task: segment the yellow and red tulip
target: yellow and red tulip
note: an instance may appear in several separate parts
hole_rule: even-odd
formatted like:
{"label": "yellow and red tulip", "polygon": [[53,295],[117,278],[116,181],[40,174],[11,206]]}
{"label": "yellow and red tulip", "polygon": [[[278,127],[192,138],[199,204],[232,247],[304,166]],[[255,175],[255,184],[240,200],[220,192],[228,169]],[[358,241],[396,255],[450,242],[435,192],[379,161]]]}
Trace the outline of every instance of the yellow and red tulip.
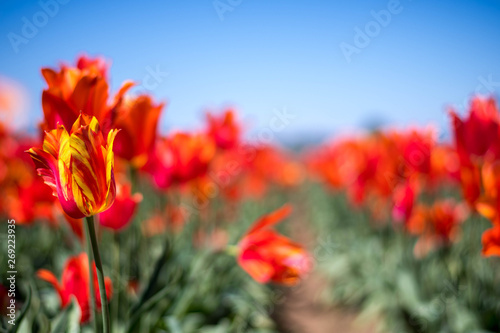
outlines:
{"label": "yellow and red tulip", "polygon": [[97,214],[102,212],[109,208],[115,199],[116,192],[114,176],[114,165],[113,142],[117,132],[113,129],[109,133],[105,141],[96,118],[81,114],[75,122],[69,134],[64,125],[59,125],[57,129],[46,132],[42,148],[32,148],[27,151],[31,156],[36,166],[39,175],[43,177],[45,183],[51,187],[54,195],[58,197],[64,211],[72,218],[80,218]]}

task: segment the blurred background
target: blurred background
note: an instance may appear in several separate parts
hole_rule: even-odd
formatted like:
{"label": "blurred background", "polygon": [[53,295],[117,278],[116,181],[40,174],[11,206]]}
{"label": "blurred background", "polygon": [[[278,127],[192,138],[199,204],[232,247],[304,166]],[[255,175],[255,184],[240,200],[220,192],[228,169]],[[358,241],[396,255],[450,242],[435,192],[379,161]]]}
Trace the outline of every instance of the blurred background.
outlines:
{"label": "blurred background", "polygon": [[286,129],[276,135],[281,140],[317,140],[329,133],[382,125],[436,124],[440,128],[447,127],[446,107],[453,105],[463,111],[471,94],[495,95],[500,87],[499,36],[500,1],[432,1],[428,0],[374,1],[258,1],[236,0],[176,1],[142,1],[138,2],[59,0],[26,1],[2,0],[0,6],[0,73],[26,87],[25,101],[16,121],[18,127],[34,129],[42,116],[40,100],[44,83],[40,74],[40,67],[56,67],[62,60],[71,63],[79,54],[102,55],[111,61],[112,91],[128,78],[143,84],[135,90],[148,90],[156,97],[169,102],[161,123],[163,132],[175,124],[176,128],[191,129],[196,126],[205,110],[217,110],[227,106],[237,107],[250,131],[266,125],[274,113],[284,109],[296,116]]}

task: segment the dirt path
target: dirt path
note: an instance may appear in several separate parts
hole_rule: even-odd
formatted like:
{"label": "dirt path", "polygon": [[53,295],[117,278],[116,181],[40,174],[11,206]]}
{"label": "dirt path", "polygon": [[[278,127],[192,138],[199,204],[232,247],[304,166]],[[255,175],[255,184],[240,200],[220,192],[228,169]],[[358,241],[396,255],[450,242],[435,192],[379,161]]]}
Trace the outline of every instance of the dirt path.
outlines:
{"label": "dirt path", "polygon": [[[285,296],[283,301],[275,308],[276,320],[280,327],[281,331],[288,333],[376,333],[375,327],[375,323],[362,323],[357,319],[358,315],[357,311],[340,308],[328,308],[322,305],[318,300],[319,295],[325,283],[321,277],[320,272],[315,270],[296,287],[285,289]],[[306,198],[298,199],[295,203],[298,212],[295,219],[291,221],[293,238],[306,246],[306,248],[313,249],[316,245],[316,237],[308,224],[303,221],[308,221],[307,210],[305,204]]]}
{"label": "dirt path", "polygon": [[374,324],[362,323],[357,320],[358,313],[354,311],[338,308],[327,308],[320,305],[317,300],[317,296],[320,291],[322,283],[320,279],[316,276],[311,276],[303,281],[301,285],[295,288],[290,289],[286,295],[284,300],[277,310],[278,315],[277,320],[283,332],[292,333],[376,333]]}

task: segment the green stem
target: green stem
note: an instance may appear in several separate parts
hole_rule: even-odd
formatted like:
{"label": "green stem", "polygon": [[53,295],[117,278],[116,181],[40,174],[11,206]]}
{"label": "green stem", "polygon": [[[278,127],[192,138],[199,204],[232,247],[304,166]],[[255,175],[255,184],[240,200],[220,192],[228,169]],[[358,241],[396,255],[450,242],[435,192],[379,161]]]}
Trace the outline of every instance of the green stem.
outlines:
{"label": "green stem", "polygon": [[[110,333],[110,328],[109,311],[107,298],[106,293],[104,277],[101,259],[100,255],[95,231],[94,220],[93,216],[89,216],[91,217],[87,217],[87,223],[86,223],[91,244],[97,271],[97,275],[99,287],[99,292],[101,301],[103,324],[103,333]],[[93,278],[90,283],[92,285]],[[92,269],[89,270],[92,271]]]}
{"label": "green stem", "polygon": [[100,333],[100,328],[97,321],[97,310],[95,298],[95,293],[93,279],[93,272],[92,268],[93,256],[92,251],[91,238],[89,232],[89,228],[85,228],[86,246],[87,255],[88,259],[89,271],[89,280],[90,302],[90,306],[89,310],[91,314],[91,320],[93,321],[94,329],[96,333]]}

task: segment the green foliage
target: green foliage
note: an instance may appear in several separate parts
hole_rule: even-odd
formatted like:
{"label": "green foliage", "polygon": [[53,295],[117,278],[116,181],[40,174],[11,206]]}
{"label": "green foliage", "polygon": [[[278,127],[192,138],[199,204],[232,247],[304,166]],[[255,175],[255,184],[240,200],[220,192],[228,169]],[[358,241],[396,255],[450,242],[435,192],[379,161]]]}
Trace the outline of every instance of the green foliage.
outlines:
{"label": "green foliage", "polygon": [[[252,280],[236,263],[236,258],[222,250],[215,250],[208,247],[196,247],[193,240],[200,222],[198,212],[193,211],[183,231],[176,233],[171,231],[151,237],[143,236],[140,225],[167,200],[149,188],[143,188],[145,199],[135,221],[122,234],[113,234],[103,230],[98,231],[101,254],[105,273],[113,282],[113,296],[110,303],[110,311],[112,322],[112,332],[207,332],[243,332],[266,333],[277,332],[270,315],[273,309],[272,300],[273,290]],[[18,294],[17,303],[20,307],[17,316],[27,312],[17,332],[93,332],[93,326],[89,324],[79,325],[79,307],[75,301],[61,310],[58,295],[49,284],[36,278],[36,271],[42,268],[50,270],[60,279],[64,264],[67,258],[86,250],[61,220],[61,228],[55,228],[41,222],[30,226],[18,226],[16,231],[17,275]],[[247,203],[236,221],[232,221],[226,228],[233,244],[239,239],[254,218],[266,212],[264,205]],[[139,287],[136,295],[130,288],[130,281],[139,281]],[[0,264],[5,267],[7,258],[4,250],[0,255]],[[30,306],[27,290],[33,287]],[[1,328],[5,330],[10,326],[3,320]]]}
{"label": "green foliage", "polygon": [[329,304],[357,307],[362,310],[362,317],[378,320],[380,332],[456,333],[485,332],[500,332],[500,260],[481,257],[481,234],[488,226],[488,222],[477,216],[473,216],[463,223],[462,237],[450,247],[435,250],[422,259],[416,259],[413,254],[415,239],[390,225],[375,226],[368,213],[350,206],[343,195],[327,193],[317,186],[311,186],[309,190],[311,217],[319,235],[315,255],[319,269],[327,276],[329,283],[321,299]]}

